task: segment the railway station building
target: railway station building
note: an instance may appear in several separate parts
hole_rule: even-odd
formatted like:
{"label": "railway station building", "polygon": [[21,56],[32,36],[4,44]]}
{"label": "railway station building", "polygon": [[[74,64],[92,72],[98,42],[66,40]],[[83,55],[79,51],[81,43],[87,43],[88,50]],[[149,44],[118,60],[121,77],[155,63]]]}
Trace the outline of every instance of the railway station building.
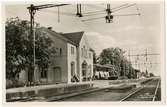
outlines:
{"label": "railway station building", "polygon": [[[53,40],[54,47],[57,53],[51,56],[50,55],[51,63],[49,66],[48,71],[45,71],[35,70],[34,76],[35,82],[44,83],[69,83],[82,82],[86,81],[90,81],[92,80],[93,72],[93,52],[92,52],[88,43],[88,38],[87,40],[86,36],[82,30],[82,32],[64,33],[58,33],[50,29],[42,27],[40,30],[41,31]],[[19,79],[22,81],[27,81],[27,78],[28,76],[26,71],[22,71],[19,75]]]}

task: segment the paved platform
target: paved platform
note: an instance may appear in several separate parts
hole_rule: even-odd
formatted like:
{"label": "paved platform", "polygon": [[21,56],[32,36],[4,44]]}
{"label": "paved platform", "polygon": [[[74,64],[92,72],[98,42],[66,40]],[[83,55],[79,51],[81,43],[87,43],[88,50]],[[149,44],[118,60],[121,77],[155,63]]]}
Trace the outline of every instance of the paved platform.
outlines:
{"label": "paved platform", "polygon": [[6,97],[7,101],[11,101],[16,100],[33,97],[44,97],[56,95],[70,93],[74,92],[88,89],[93,87],[93,83],[91,82],[83,82],[81,83],[76,83],[66,84],[62,84],[46,85],[36,86],[28,87],[24,87],[8,89],[6,91]]}
{"label": "paved platform", "polygon": [[[84,94],[93,93],[97,91],[100,92],[104,90],[108,90],[106,92],[110,91],[115,92],[119,91],[120,92],[133,89],[134,88],[138,85],[137,84],[143,83],[151,79],[145,79],[143,80],[106,80],[96,80],[92,82],[88,82],[67,84],[61,84],[47,85],[31,87],[26,87],[10,89],[7,90],[7,99],[9,99],[9,101],[16,101],[20,99],[23,99],[20,101],[54,101],[61,100],[65,98],[69,98],[75,96],[83,95]],[[114,84],[112,84],[113,82],[114,81]],[[28,96],[30,97],[25,97]]]}
{"label": "paved platform", "polygon": [[58,84],[46,85],[32,86],[26,87],[12,88],[6,90],[6,93],[23,92],[29,91],[42,89],[55,88],[59,88],[69,86],[78,85],[89,84],[93,84],[93,82],[81,82],[83,83],[77,82],[79,83],[68,83],[70,84],[64,83]]}

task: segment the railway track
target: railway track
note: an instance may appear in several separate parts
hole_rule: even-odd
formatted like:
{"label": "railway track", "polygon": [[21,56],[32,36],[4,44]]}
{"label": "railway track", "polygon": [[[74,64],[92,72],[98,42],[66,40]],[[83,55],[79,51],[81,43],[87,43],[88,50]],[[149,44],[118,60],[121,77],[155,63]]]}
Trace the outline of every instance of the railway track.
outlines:
{"label": "railway track", "polygon": [[159,101],[161,100],[160,95],[161,97],[160,93],[161,95],[160,80],[161,79],[154,79],[144,84],[140,87],[138,88],[134,91],[129,94],[121,99],[120,102],[125,101]]}

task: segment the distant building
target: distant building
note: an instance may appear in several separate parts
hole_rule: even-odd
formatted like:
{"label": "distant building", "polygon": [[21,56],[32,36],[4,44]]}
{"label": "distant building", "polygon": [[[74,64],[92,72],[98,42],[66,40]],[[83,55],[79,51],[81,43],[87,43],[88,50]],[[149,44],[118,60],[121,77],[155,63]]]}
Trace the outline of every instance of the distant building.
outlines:
{"label": "distant building", "polygon": [[[51,83],[67,83],[76,82],[91,81],[91,79],[93,75],[93,53],[90,49],[90,47],[88,43],[88,41],[84,32],[63,33],[58,33],[50,29],[44,28],[40,28],[41,31],[49,36],[54,42],[54,44],[53,42],[56,52],[57,53],[51,56],[50,55],[51,63],[48,70],[49,71],[44,71],[36,70],[35,75],[35,80],[36,82]],[[23,72],[21,72],[19,77],[20,77],[21,80],[26,81],[27,75],[27,73]]]}

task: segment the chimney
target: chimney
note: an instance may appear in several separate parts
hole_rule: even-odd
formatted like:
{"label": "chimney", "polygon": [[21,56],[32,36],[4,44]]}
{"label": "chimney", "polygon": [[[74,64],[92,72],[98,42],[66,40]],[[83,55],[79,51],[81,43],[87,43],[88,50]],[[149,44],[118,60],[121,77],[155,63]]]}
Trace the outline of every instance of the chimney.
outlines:
{"label": "chimney", "polygon": [[59,32],[59,34],[63,34],[63,32]]}
{"label": "chimney", "polygon": [[48,27],[49,30],[52,30],[52,27]]}

